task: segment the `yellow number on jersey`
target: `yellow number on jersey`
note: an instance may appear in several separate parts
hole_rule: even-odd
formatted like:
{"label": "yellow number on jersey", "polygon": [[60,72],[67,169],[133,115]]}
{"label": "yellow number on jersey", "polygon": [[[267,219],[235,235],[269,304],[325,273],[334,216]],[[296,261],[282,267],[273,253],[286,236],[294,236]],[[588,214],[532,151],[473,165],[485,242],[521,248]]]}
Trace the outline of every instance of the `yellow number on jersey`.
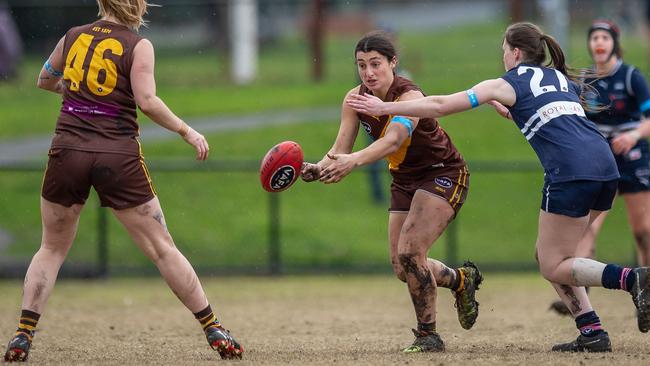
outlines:
{"label": "yellow number on jersey", "polygon": [[[121,56],[123,53],[123,47],[120,42],[112,38],[108,38],[99,42],[95,48],[91,62],[89,66],[87,84],[90,91],[96,95],[103,96],[110,94],[116,85],[117,81],[117,68],[114,62],[109,59],[103,58],[104,52],[109,49],[113,55]],[[104,70],[104,81],[100,83],[99,79],[101,70]]]}
{"label": "yellow number on jersey", "polygon": [[64,71],[64,80],[70,80],[70,90],[75,91],[79,91],[80,84],[84,76],[83,64],[92,40],[94,36],[88,34],[82,33],[75,41],[72,45],[67,55]]}
{"label": "yellow number on jersey", "polygon": [[[110,94],[116,86],[117,80],[117,68],[115,64],[112,60],[104,58],[105,51],[110,50],[113,55],[121,56],[123,53],[123,47],[121,43],[115,39],[111,38],[107,38],[98,43],[95,47],[93,53],[92,58],[88,67],[88,73],[86,81],[89,90],[94,94],[100,96],[104,96]],[[70,90],[75,91],[79,91],[80,83],[83,82],[85,72],[83,65],[94,36],[88,34],[82,33],[75,41],[72,45],[66,58],[66,63],[64,71],[64,80],[70,80]],[[100,83],[100,75],[104,77]]]}

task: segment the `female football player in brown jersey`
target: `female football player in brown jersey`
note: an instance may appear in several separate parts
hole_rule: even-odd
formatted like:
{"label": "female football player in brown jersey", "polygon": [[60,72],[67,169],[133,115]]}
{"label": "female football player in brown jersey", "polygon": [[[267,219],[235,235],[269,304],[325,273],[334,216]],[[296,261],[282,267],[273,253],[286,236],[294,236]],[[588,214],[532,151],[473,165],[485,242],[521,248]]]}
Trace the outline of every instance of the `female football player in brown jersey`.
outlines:
{"label": "female football player in brown jersey", "polygon": [[164,216],[141,153],[136,118],[136,107],[161,126],[177,133],[197,151],[197,160],[206,160],[209,148],[206,139],[175,115],[156,94],[154,75],[154,51],[152,43],[138,34],[148,7],[147,0],[97,0],[100,19],[93,23],[72,28],[61,38],[40,72],[38,87],[61,94],[63,101],[50,151],[41,194],[42,238],[41,247],[34,256],[25,276],[22,309],[18,328],[5,353],[5,361],[25,361],[28,356],[35,328],[56,280],[58,272],[73,242],[77,229],[80,214],[92,186],[97,192],[102,205],[110,208],[138,246],[155,264],[172,291],[199,321],[212,348],[218,351],[222,358],[239,358],[244,350],[221,325],[212,311],[203,289],[192,266],[176,247],[166,225]]}
{"label": "female football player in brown jersey", "polygon": [[[357,113],[343,102],[341,113],[340,129],[332,147],[318,164],[304,163],[302,178],[306,181],[319,180],[324,183],[337,183],[354,169],[384,158],[388,160],[392,180],[388,227],[391,260],[394,272],[399,279],[407,283],[414,307],[417,320],[416,339],[404,352],[438,352],[444,350],[444,343],[436,331],[436,309],[437,287],[450,288],[456,299],[459,322],[464,329],[471,329],[478,315],[478,304],[474,296],[483,278],[476,266],[469,261],[456,270],[437,260],[427,257],[427,252],[457,214],[465,200],[469,185],[469,173],[464,160],[435,118],[414,118],[395,115],[376,116]],[[394,74],[398,61],[394,45],[384,33],[374,32],[363,37],[356,46],[354,55],[362,84],[349,91],[346,95],[370,93],[387,101],[408,100],[424,97],[421,90],[409,80]],[[374,141],[367,148],[351,152],[360,126]]]}

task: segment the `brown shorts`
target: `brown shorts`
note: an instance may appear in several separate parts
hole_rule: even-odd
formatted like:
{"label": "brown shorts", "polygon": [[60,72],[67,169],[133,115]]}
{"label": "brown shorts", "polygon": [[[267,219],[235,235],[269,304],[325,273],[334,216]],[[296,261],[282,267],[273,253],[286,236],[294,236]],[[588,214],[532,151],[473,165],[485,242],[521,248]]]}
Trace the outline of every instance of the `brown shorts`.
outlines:
{"label": "brown shorts", "polygon": [[52,148],[49,153],[49,158],[43,181],[41,196],[49,201],[69,207],[74,204],[84,204],[89,195],[90,187],[94,187],[99,197],[102,206],[117,209],[131,208],[147,202],[156,196],[151,179],[142,157],[111,153],[92,152],[58,148]]}
{"label": "brown shorts", "polygon": [[411,202],[417,190],[423,190],[440,197],[448,202],[457,214],[465,201],[468,192],[469,184],[469,172],[466,166],[458,168],[453,168],[435,169],[424,172],[418,175],[413,175],[403,178],[394,178],[391,187],[391,203],[389,211],[394,212],[407,212],[410,210]]}

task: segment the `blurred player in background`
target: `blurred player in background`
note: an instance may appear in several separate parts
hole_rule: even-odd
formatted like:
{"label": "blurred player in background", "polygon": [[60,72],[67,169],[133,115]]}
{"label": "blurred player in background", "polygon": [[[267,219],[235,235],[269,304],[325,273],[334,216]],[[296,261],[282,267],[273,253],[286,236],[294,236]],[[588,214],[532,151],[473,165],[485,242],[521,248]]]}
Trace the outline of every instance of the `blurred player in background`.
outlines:
{"label": "blurred player in background", "polygon": [[[592,71],[599,79],[587,78],[585,81],[594,87],[595,91],[591,91],[586,94],[587,102],[596,106],[604,106],[600,110],[592,112],[587,111],[587,117],[597,125],[600,132],[607,138],[615,157],[621,179],[618,184],[618,194],[622,196],[626,206],[628,218],[637,246],[637,259],[640,266],[650,266],[650,150],[647,139],[650,134],[650,95],[647,82],[639,70],[623,62],[619,27],[611,21],[598,19],[594,21],[588,31],[588,49],[593,61]],[[595,256],[595,241],[606,217],[605,212],[591,224],[578,248],[577,256],[591,258]],[[571,314],[562,302],[556,302],[550,307],[561,314]]]}
{"label": "blurred player in background", "polygon": [[155,264],[172,291],[199,321],[211,347],[219,352],[222,358],[240,358],[243,349],[220,324],[212,310],[194,269],[176,247],[167,227],[161,207],[141,153],[136,118],[136,105],[149,117],[164,128],[177,132],[185,141],[197,150],[197,160],[206,160],[209,148],[206,139],[179,118],[157,97],[154,76],[154,50],[152,44],[137,33],[148,7],[146,0],[98,0],[100,21],[70,29],[58,43],[40,72],[38,87],[63,95],[63,102],[51,147],[41,193],[42,245],[33,258],[25,276],[22,310],[17,331],[9,343],[4,357],[5,361],[25,361],[28,357],[35,329],[54,285],[60,268],[73,242],[80,214],[92,186],[97,192],[102,205],[110,207],[136,244]]}
{"label": "blurred player in background", "polygon": [[[449,268],[444,263],[427,257],[428,251],[463,205],[469,186],[469,174],[465,161],[434,118],[409,118],[398,115],[358,113],[343,102],[339,132],[334,144],[321,161],[315,164],[304,163],[302,178],[307,181],[319,180],[324,183],[337,183],[357,167],[387,158],[392,178],[388,228],[392,267],[398,278],[407,283],[414,306],[418,325],[414,332],[416,339],[404,352],[439,352],[444,350],[444,343],[436,331],[436,307],[437,287],[450,288],[456,299],[459,320],[463,328],[471,329],[478,315],[478,304],[475,300],[475,293],[483,278],[474,264],[467,262],[458,269]],[[346,95],[370,93],[388,101],[409,100],[423,96],[421,90],[409,80],[396,75],[395,71],[398,61],[394,45],[384,32],[372,32],[363,37],[356,46],[354,55],[362,84],[350,90]],[[371,136],[374,142],[364,149],[353,153],[352,149],[361,124],[364,133]]]}
{"label": "blurred player in background", "polygon": [[[580,334],[575,341],[554,345],[551,350],[565,352],[611,352],[611,342],[589,300],[584,286],[601,286],[612,289],[623,289],[630,293],[638,312],[638,327],[641,332],[650,331],[650,283],[648,266],[633,269],[611,264],[605,264],[586,258],[575,257],[576,249],[590,223],[610,208],[617,189],[619,176],[615,159],[606,140],[598,131],[595,124],[587,119],[581,101],[581,81],[570,75],[563,52],[556,40],[531,23],[515,23],[506,28],[503,44],[503,60],[506,72],[501,78],[484,81],[465,91],[445,96],[433,96],[395,103],[387,103],[373,95],[350,94],[346,103],[358,112],[373,115],[394,114],[423,117],[439,117],[471,109],[490,101],[502,116],[513,119],[535,151],[544,168],[545,175],[536,246],[536,254],[542,275],[550,282],[573,315]],[[547,54],[547,48],[553,68],[542,66]]]}

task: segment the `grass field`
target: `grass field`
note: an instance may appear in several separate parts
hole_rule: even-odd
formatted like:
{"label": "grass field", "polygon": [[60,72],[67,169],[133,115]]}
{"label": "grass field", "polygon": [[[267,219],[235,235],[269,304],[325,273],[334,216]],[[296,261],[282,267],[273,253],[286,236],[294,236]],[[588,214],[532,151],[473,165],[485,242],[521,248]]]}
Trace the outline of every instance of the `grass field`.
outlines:
{"label": "grass field", "polygon": [[[220,267],[238,265],[262,269],[266,267],[268,234],[268,195],[260,188],[256,173],[161,173],[154,169],[152,173],[165,210],[170,229],[178,245],[195,265]],[[306,184],[299,182],[288,191],[280,194],[283,260],[288,267],[305,266],[334,266],[355,268],[363,264],[388,268],[387,237],[385,226],[387,219],[386,205],[371,202],[366,173],[356,172],[337,185]],[[459,258],[468,258],[485,263],[533,262],[533,250],[542,177],[539,172],[501,174],[481,172],[470,163],[471,185],[469,197],[458,218],[459,230]],[[214,158],[243,159],[252,156],[262,156],[265,150],[276,142],[277,136],[301,142],[307,156],[315,157],[327,150],[338,128],[334,121],[210,135]],[[442,121],[468,159],[490,160],[505,156],[506,160],[531,159],[532,152],[515,129],[506,123],[483,120],[491,113],[486,108]],[[20,257],[30,257],[40,242],[38,206],[39,173],[3,173],[6,178],[0,182],[1,189],[12,194],[0,196],[0,215],[4,227],[11,229],[17,244],[8,248],[8,253]],[[607,223],[600,239],[599,255],[604,261],[631,262],[633,241],[622,208],[619,204]],[[96,248],[96,200],[91,200],[84,211],[77,241],[70,254],[70,261],[93,261]],[[148,264],[147,259],[138,252],[117,222],[110,220],[110,263],[128,265]],[[145,156],[152,159],[175,159],[192,154],[187,146],[169,142],[145,147]],[[444,244],[446,238],[442,238],[430,254],[441,259],[446,255]],[[472,127],[485,128],[488,123],[493,124],[492,134],[479,137]],[[386,173],[382,178],[387,190],[389,178]],[[517,143],[506,144],[507,137]]]}
{"label": "grass field", "polygon": [[[469,198],[459,217],[459,257],[494,263],[531,262],[542,178],[541,173],[482,173],[476,161],[535,161],[534,154],[517,129],[486,107],[440,120],[469,163],[472,174]],[[289,40],[262,55],[260,80],[249,87],[235,88],[219,75],[212,63],[220,60],[209,52],[158,55],[157,71],[159,92],[174,110],[184,117],[317,105],[339,104],[345,91],[353,85],[355,72],[351,53],[355,40],[332,38],[327,41],[327,80],[315,85],[307,79],[308,63],[298,40]],[[255,172],[189,173],[163,173],[154,169],[152,173],[172,232],[178,245],[194,264],[200,267],[237,264],[254,268],[265,268],[268,255],[268,195],[261,190]],[[353,268],[363,265],[388,267],[385,225],[387,219],[386,204],[372,204],[366,174],[357,171],[338,185],[299,184],[281,195],[282,255],[287,266],[337,266]],[[432,34],[400,34],[402,67],[410,71],[425,91],[452,92],[466,87],[481,79],[502,75],[500,40],[505,24],[493,23],[459,28]],[[308,158],[317,159],[330,147],[338,127],[338,121],[333,120],[208,135],[212,160],[259,160],[268,148],[281,140],[291,139],[300,142]],[[2,108],[0,139],[51,132],[60,102],[58,97],[36,89],[33,80],[42,61],[34,59],[26,63],[16,84],[0,84],[0,104]],[[0,195],[0,225],[14,238],[13,244],[2,253],[26,262],[40,242],[38,195],[41,173],[3,173],[0,182],[0,191],[11,193]],[[605,261],[632,262],[633,242],[622,207],[618,204],[605,226],[599,241],[599,257]],[[94,260],[96,248],[95,213],[96,200],[92,199],[85,210],[78,238],[70,254],[70,261],[86,262]],[[149,263],[135,248],[114,219],[109,226],[111,264],[138,265]],[[147,160],[191,160],[191,149],[179,139],[175,141],[145,144],[144,151]],[[577,28],[570,47],[572,65],[587,65],[583,31]],[[643,47],[637,38],[623,38],[627,60],[643,68]],[[444,237],[432,250],[431,256],[445,258]],[[360,136],[357,149],[365,145],[365,136]],[[390,177],[384,173],[383,180],[387,191]],[[480,59],[468,57],[468,49]]]}
{"label": "grass field", "polygon": [[[548,311],[548,305],[555,297],[552,289],[536,274],[514,275],[487,273],[485,282],[478,294],[481,305],[478,321],[471,331],[463,330],[457,322],[451,294],[445,290],[439,291],[437,328],[446,344],[446,353],[404,355],[399,350],[412,342],[411,328],[416,324],[406,286],[394,278],[381,276],[356,276],[204,279],[204,284],[213,306],[224,324],[245,347],[244,359],[237,365],[460,365],[640,365],[650,363],[650,335],[638,333],[632,302],[623,291],[592,290],[592,301],[612,339],[613,352],[609,354],[556,354],[548,351],[554,343],[568,341],[578,335],[571,319],[560,317]],[[219,358],[207,345],[195,320],[166,287],[161,279],[129,279],[103,282],[83,281],[63,281],[57,285],[40,322],[30,358],[33,364],[192,365],[214,364]],[[11,337],[19,315],[21,287],[20,281],[1,281],[0,290],[5,300],[0,303],[0,334],[5,340]]]}

